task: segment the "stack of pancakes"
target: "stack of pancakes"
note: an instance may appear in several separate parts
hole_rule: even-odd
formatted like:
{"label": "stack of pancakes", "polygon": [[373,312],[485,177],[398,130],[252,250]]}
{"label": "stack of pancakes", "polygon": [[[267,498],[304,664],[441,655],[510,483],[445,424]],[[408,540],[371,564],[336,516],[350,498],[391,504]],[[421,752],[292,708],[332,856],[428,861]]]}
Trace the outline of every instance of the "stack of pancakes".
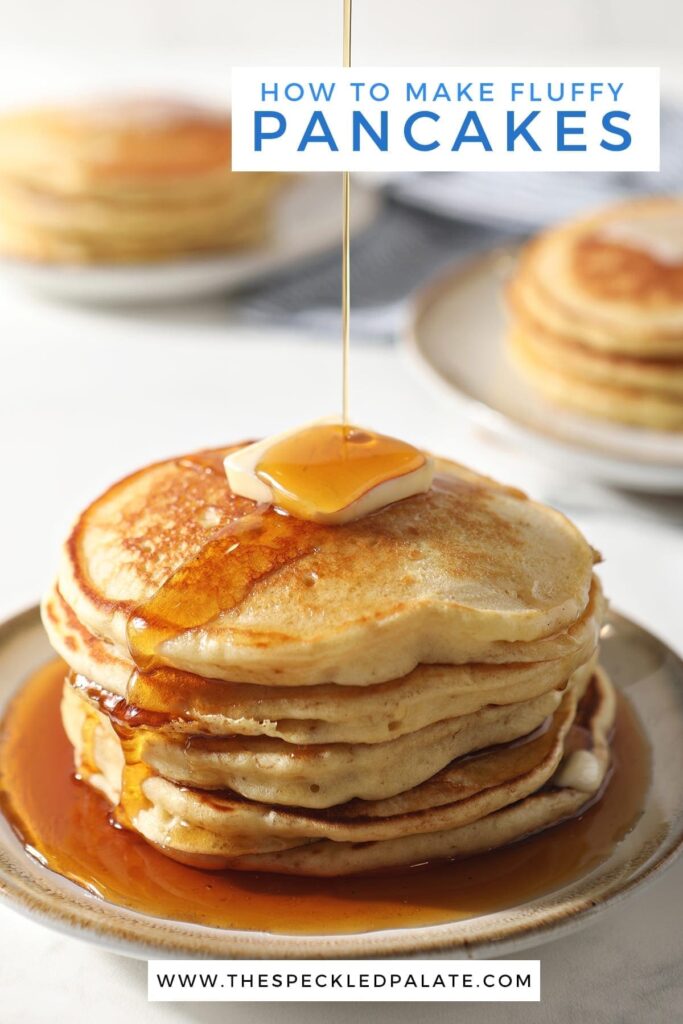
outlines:
{"label": "stack of pancakes", "polygon": [[593,568],[596,554],[565,517],[456,464],[439,460],[432,489],[344,526],[323,526],[278,515],[230,492],[221,461],[227,449],[151,465],[114,486],[81,514],[66,544],[58,579],[44,602],[43,618],[53,646],[69,665],[61,710],[80,776],[118,806],[118,819],[170,856],[201,867],[334,875],[460,856],[504,845],[574,814],[599,793],[607,772],[615,693],[595,661],[604,602]]}
{"label": "stack of pancakes", "polygon": [[508,293],[511,316],[508,347],[522,372],[552,401],[590,415],[662,430],[683,430],[683,199],[663,198],[629,202],[549,231],[527,245]]}
{"label": "stack of pancakes", "polygon": [[7,255],[35,261],[84,264],[158,261],[183,254],[232,249],[257,243],[266,235],[270,202],[282,182],[281,176],[259,173],[233,174],[231,170],[231,127],[228,115],[173,100],[115,100],[81,107],[37,109],[0,118],[0,250]]}

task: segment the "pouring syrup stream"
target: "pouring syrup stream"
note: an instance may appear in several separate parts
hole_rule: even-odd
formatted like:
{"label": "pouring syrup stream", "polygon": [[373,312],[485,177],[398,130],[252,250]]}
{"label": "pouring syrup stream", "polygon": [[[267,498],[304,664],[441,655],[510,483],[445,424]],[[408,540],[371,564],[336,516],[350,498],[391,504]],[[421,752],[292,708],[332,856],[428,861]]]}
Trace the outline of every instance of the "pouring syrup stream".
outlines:
{"label": "pouring syrup stream", "polygon": [[[342,350],[342,375],[343,383],[342,406],[342,418],[344,429],[348,430],[350,419],[350,401],[349,397],[350,377],[349,365],[350,361],[350,176],[348,171],[342,171]],[[343,0],[343,67],[348,68],[351,64],[352,0]]]}

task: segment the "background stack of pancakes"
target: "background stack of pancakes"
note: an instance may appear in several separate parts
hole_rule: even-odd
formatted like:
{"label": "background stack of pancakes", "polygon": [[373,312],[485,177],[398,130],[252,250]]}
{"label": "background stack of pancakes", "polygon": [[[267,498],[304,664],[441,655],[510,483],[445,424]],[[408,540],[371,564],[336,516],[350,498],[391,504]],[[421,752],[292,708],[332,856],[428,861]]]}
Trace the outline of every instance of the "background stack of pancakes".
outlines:
{"label": "background stack of pancakes", "polygon": [[[123,821],[169,855],[197,866],[333,875],[468,854],[503,845],[575,813],[599,792],[609,767],[609,736],[615,700],[611,684],[594,664],[604,603],[593,569],[595,554],[577,530],[560,514],[454,464],[439,461],[432,489],[340,528],[284,519],[293,557],[253,556],[261,536],[260,517],[276,516],[231,493],[221,463],[225,449],[152,465],[114,486],[83,512],[67,542],[57,582],[44,601],[44,621],[53,645],[69,664],[62,714],[80,775],[117,805]],[[136,671],[128,644],[131,621],[140,629],[141,608],[178,578],[191,581],[195,564],[205,573],[207,610],[201,624],[166,632],[145,672]],[[237,584],[245,564],[251,566],[248,588]],[[205,560],[221,541],[221,564]]]}
{"label": "background stack of pancakes", "polygon": [[637,201],[613,207],[591,217],[547,232],[527,246],[508,292],[511,315],[509,346],[515,362],[544,395],[553,401],[591,415],[658,429],[683,430],[683,200],[662,198]]}
{"label": "background stack of pancakes", "polygon": [[148,262],[191,253],[231,249],[259,242],[267,232],[269,201],[281,185],[281,175],[231,173],[231,126],[227,114],[169,100],[120,100],[73,108],[41,108],[0,118],[0,250],[8,255],[29,260],[63,263],[97,263]]}

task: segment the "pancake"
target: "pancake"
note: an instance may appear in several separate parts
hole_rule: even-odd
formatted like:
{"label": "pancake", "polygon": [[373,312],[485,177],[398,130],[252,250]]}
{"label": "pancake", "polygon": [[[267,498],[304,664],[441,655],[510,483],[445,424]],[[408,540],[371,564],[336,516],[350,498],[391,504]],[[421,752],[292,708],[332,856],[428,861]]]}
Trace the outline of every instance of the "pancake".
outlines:
{"label": "pancake", "polygon": [[[149,815],[158,821],[161,814],[184,821],[190,826],[207,829],[229,844],[236,831],[241,839],[252,835],[256,850],[261,834],[297,841],[328,838],[336,842],[365,842],[435,831],[466,823],[524,796],[543,785],[558,767],[563,753],[563,740],[573,720],[575,702],[567,698],[561,712],[554,714],[550,726],[539,735],[519,745],[496,747],[487,754],[462,760],[445,768],[425,782],[392,798],[373,801],[355,800],[335,806],[324,813],[307,812],[302,808],[266,808],[260,803],[236,800],[230,796],[207,797],[204,793],[175,786],[162,776],[151,776],[144,785],[144,792],[153,807]],[[144,834],[148,811],[142,811],[136,823]]]}
{"label": "pancake", "polygon": [[67,195],[81,195],[84,190],[103,187],[111,192],[125,184],[154,184],[160,178],[167,181],[192,177],[225,166],[230,160],[230,125],[224,114],[206,109],[196,104],[164,98],[140,97],[102,100],[81,105],[44,107],[6,113],[0,122],[0,165],[5,173],[38,186],[49,180],[53,191]]}
{"label": "pancake", "polygon": [[143,262],[186,253],[221,250],[253,244],[266,237],[271,199],[281,186],[282,176],[258,173],[233,175],[231,171],[231,125],[227,113],[165,99],[111,100],[67,108],[40,108],[0,117],[0,247],[6,253],[26,259],[60,263]]}
{"label": "pancake", "polygon": [[117,263],[148,263],[177,256],[217,252],[257,245],[267,237],[269,219],[267,202],[272,194],[272,186],[263,181],[244,186],[234,197],[227,191],[221,198],[193,206],[191,196],[179,198],[173,208],[160,201],[155,210],[131,211],[122,204],[122,216],[118,218],[116,210],[102,211],[100,200],[63,203],[51,199],[28,197],[18,190],[0,186],[0,248],[8,255],[36,262],[75,264]]}
{"label": "pancake", "polygon": [[[552,638],[565,633],[582,617],[589,599],[595,553],[565,516],[453,463],[440,461],[433,489],[338,528],[266,514],[254,516],[254,504],[231,493],[220,460],[230,448],[199,456],[168,460],[135,473],[110,489],[80,516],[65,546],[57,582],[62,596],[88,631],[124,651],[131,638],[128,620],[139,635],[142,603],[154,600],[164,611],[154,610],[152,660],[206,677],[262,685],[370,685],[405,676],[421,663],[510,662],[517,644],[553,647]],[[236,550],[239,572],[225,554]],[[186,596],[180,609],[174,589]]]}
{"label": "pancake", "polygon": [[175,786],[162,776],[153,776],[144,784],[144,792],[153,808],[141,812],[136,822],[141,831],[158,844],[151,822],[159,823],[162,815],[211,832],[227,846],[237,831],[241,843],[248,835],[257,850],[261,834],[299,842],[327,838],[335,842],[371,842],[395,838],[408,834],[424,834],[462,825],[526,796],[544,784],[558,767],[563,753],[563,740],[573,721],[574,703],[567,698],[561,712],[555,714],[548,728],[539,735],[516,746],[497,746],[488,753],[453,763],[423,783],[392,798],[373,801],[355,800],[332,807],[325,813],[306,813],[303,808],[267,808],[257,802],[240,802],[229,796],[207,797],[204,793]]}
{"label": "pancake", "polygon": [[[228,789],[262,803],[318,808],[330,807],[357,798],[374,800],[396,795],[430,778],[453,759],[481,748],[517,739],[539,727],[556,708],[562,695],[556,690],[517,705],[486,708],[473,714],[445,720],[385,743],[294,745],[266,737],[247,738],[219,737],[172,737],[155,729],[135,729],[136,757],[158,774],[177,783],[207,790]],[[69,687],[68,694],[78,694]]]}
{"label": "pancake", "polygon": [[671,360],[677,364],[683,357],[683,346],[675,332],[670,335],[649,333],[645,324],[629,332],[626,324],[621,325],[619,334],[612,324],[586,319],[565,303],[559,294],[542,288],[536,276],[536,264],[542,257],[545,249],[536,249],[537,241],[531,241],[522,253],[516,273],[508,290],[508,295],[512,297],[513,313],[516,306],[526,316],[554,334],[591,348],[600,353],[624,355],[633,358],[651,358]]}
{"label": "pancake", "polygon": [[507,347],[515,365],[549,402],[592,416],[656,430],[675,431],[683,430],[683,199],[661,198],[624,203],[547,231],[526,246],[506,295],[511,315]]}
{"label": "pancake", "polygon": [[660,357],[638,357],[615,352],[601,351],[575,339],[552,332],[534,320],[525,310],[522,304],[515,300],[514,289],[510,289],[509,299],[515,318],[512,333],[531,356],[548,363],[556,372],[584,379],[587,383],[608,388],[620,387],[640,391],[661,392],[664,398],[679,402],[683,400],[683,356],[679,359]]}
{"label": "pancake", "polygon": [[[659,234],[673,222],[683,226],[683,199],[659,198],[623,203],[546,232],[528,248],[519,273],[521,298],[536,320],[563,335],[573,337],[599,349],[643,356],[664,356],[680,359],[683,355],[683,251],[666,260],[656,255]],[[638,224],[642,224],[646,240],[633,241]]]}
{"label": "pancake", "polygon": [[279,514],[231,493],[223,465],[225,448],[158,462],[114,485],[79,517],[65,546],[58,577],[43,601],[43,619],[52,643],[68,663],[61,712],[79,776],[113,803],[117,822],[134,830],[165,854],[196,866],[325,875],[403,865],[498,845],[571,814],[598,791],[610,760],[605,738],[612,690],[595,665],[605,602],[592,568],[598,556],[564,516],[454,463],[438,460],[431,489],[354,521],[334,527]]}
{"label": "pancake", "polygon": [[[176,784],[156,774],[146,778],[141,785],[145,800],[133,823],[143,836],[172,856],[207,866],[251,867],[243,858],[248,851],[260,851],[254,859],[266,869],[311,873],[346,873],[378,864],[378,856],[395,864],[414,861],[397,859],[418,850],[465,849],[469,841],[487,839],[486,848],[498,845],[497,838],[517,828],[516,839],[530,831],[542,817],[546,824],[551,813],[564,817],[568,806],[580,807],[598,791],[607,769],[608,753],[605,738],[613,716],[613,693],[603,673],[592,678],[579,730],[572,729],[586,679],[567,690],[547,729],[519,743],[500,745],[478,756],[457,761],[418,786],[391,799],[372,802],[357,800],[323,811],[305,811],[301,808],[274,808],[226,794],[211,795]],[[65,690],[66,722],[77,752],[89,749],[100,788],[114,803],[118,799],[117,780],[123,759],[118,739],[108,722],[69,687]],[[578,738],[583,749],[588,735],[592,770],[583,773],[582,788],[564,784],[558,788]],[[288,849],[293,857],[267,862],[261,861],[264,853]],[[503,808],[515,809],[511,819],[492,817]],[[95,743],[84,726],[96,716]],[[554,774],[559,781],[554,791],[542,792]],[[460,830],[476,823],[481,827],[461,834]],[[103,739],[96,739],[101,726]],[[521,801],[525,812],[516,810]]]}
{"label": "pancake", "polygon": [[652,429],[667,430],[683,430],[683,395],[670,394],[660,390],[610,385],[585,378],[564,370],[558,370],[551,357],[530,346],[526,337],[519,332],[512,331],[509,338],[510,352],[514,360],[547,398],[562,405],[570,407],[582,413]]}
{"label": "pancake", "polygon": [[[610,766],[609,737],[616,709],[616,697],[611,683],[601,670],[593,678],[584,713],[579,720],[589,735],[592,770],[580,788],[567,784],[553,785],[553,780],[530,795],[468,824],[445,830],[368,843],[353,843],[322,840],[283,851],[235,857],[229,860],[214,856],[212,861],[202,857],[202,865],[227,866],[241,870],[261,870],[290,874],[333,876],[398,867],[469,856],[512,843],[574,815],[595,798],[604,783]],[[557,775],[561,781],[563,769],[561,764]],[[576,753],[568,749],[567,760]]]}
{"label": "pancake", "polygon": [[403,678],[370,687],[324,684],[314,687],[274,687],[227,683],[173,670],[164,670],[150,677],[135,675],[132,661],[89,633],[77,620],[57,589],[50,591],[43,605],[43,617],[50,641],[76,674],[72,683],[97,706],[101,706],[122,723],[139,721],[150,711],[157,730],[182,734],[269,736],[299,744],[336,743],[375,743],[398,737],[444,719],[470,714],[490,705],[507,705],[530,700],[564,685],[572,673],[593,657],[604,612],[604,600],[597,579],[585,614],[566,635],[566,653],[551,659],[507,664],[421,665]]}

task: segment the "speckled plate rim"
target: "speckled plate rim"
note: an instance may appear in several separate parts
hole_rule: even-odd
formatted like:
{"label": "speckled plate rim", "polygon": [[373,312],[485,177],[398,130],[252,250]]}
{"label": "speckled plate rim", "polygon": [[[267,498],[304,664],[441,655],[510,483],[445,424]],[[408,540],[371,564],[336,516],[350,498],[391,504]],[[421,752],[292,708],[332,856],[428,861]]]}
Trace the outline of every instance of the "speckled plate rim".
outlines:
{"label": "speckled plate rim", "polygon": [[567,437],[548,422],[541,432],[536,424],[507,414],[459,386],[430,356],[422,337],[423,323],[435,306],[457,289],[465,288],[472,275],[494,275],[503,282],[503,270],[508,274],[518,257],[519,247],[501,245],[468,259],[458,261],[448,266],[434,279],[417,291],[411,301],[400,337],[404,356],[431,390],[437,392],[470,421],[493,434],[546,458],[556,459],[559,452],[593,476],[603,476],[623,485],[666,493],[681,493],[683,489],[683,449],[674,455],[664,454],[657,457],[635,457],[629,447],[630,432],[638,432],[638,428],[624,426],[621,449],[604,447],[597,441]]}
{"label": "speckled plate rim", "polygon": [[[475,958],[505,954],[560,937],[585,925],[596,915],[652,881],[673,861],[683,845],[683,779],[680,804],[662,829],[639,847],[621,870],[605,873],[609,860],[567,887],[519,907],[472,919],[439,925],[336,935],[288,935],[251,931],[225,930],[155,918],[105,902],[36,863],[26,854],[4,817],[0,814],[0,898],[20,913],[55,930],[121,954],[144,959],[157,954],[189,958],[339,958],[360,957]],[[23,677],[44,661],[48,643],[39,636],[39,612],[36,606],[0,623],[0,659],[10,643],[23,640],[29,647],[41,646],[40,656],[28,657]],[[610,620],[612,630],[628,629],[641,637],[641,642],[656,646],[673,670],[671,686],[676,688],[676,698],[683,708],[683,661],[662,642],[623,616],[612,613]],[[0,706],[2,710],[21,684],[21,678],[0,687]],[[653,745],[657,737],[643,724]]]}

